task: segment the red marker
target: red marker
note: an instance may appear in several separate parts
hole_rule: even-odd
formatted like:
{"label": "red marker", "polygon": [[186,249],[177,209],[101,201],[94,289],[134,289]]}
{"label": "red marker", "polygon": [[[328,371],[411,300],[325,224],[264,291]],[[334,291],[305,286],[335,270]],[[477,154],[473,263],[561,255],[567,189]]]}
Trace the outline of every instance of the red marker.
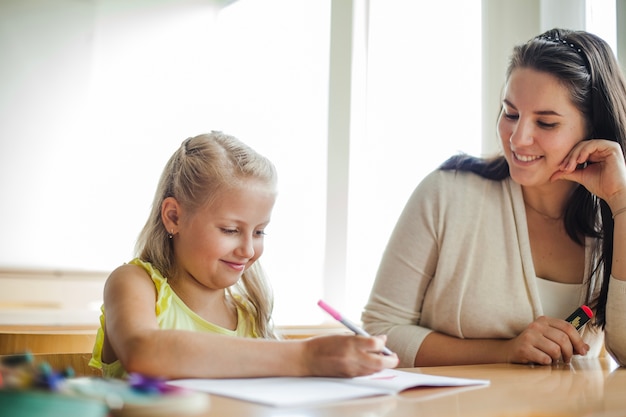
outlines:
{"label": "red marker", "polygon": [[565,320],[570,323],[579,331],[593,316],[593,312],[587,305],[583,305],[576,310],[567,318]]}

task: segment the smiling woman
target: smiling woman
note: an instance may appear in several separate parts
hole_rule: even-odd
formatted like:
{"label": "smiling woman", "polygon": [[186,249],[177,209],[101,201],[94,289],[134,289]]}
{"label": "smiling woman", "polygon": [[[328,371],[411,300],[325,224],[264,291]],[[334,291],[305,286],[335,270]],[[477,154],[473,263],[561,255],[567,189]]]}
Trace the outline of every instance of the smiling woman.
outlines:
{"label": "smiling woman", "polygon": [[[502,107],[498,127],[502,151],[490,157],[455,155],[419,183],[401,215],[384,254],[370,299],[363,316],[366,330],[374,334],[387,334],[390,347],[402,355],[401,366],[424,366],[508,362],[550,365],[560,361],[569,362],[574,355],[593,357],[600,355],[604,346],[618,363],[626,362],[626,329],[620,324],[626,312],[626,220],[618,215],[626,205],[626,80],[608,44],[594,33],[554,28],[513,47],[506,73]],[[591,326],[580,333],[565,319],[582,304],[589,304],[595,315]],[[582,162],[590,162],[584,169],[576,169]],[[499,320],[479,320],[485,315]]]}

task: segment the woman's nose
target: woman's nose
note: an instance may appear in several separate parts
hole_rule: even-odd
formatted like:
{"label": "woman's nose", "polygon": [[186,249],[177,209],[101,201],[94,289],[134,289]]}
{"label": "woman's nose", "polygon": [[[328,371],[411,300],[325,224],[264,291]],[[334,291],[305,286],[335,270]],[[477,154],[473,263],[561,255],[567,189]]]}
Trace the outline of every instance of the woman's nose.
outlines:
{"label": "woman's nose", "polygon": [[532,144],[534,142],[533,133],[533,129],[531,125],[520,119],[513,129],[510,136],[509,140],[512,145],[521,146]]}

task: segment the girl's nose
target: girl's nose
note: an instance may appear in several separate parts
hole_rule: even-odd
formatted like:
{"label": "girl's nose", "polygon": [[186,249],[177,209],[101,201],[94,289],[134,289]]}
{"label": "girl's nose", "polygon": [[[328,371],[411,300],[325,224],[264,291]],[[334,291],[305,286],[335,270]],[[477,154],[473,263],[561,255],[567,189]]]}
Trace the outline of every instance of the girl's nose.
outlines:
{"label": "girl's nose", "polygon": [[252,258],[255,253],[253,241],[252,237],[243,237],[241,240],[239,245],[236,250],[237,255],[246,258]]}

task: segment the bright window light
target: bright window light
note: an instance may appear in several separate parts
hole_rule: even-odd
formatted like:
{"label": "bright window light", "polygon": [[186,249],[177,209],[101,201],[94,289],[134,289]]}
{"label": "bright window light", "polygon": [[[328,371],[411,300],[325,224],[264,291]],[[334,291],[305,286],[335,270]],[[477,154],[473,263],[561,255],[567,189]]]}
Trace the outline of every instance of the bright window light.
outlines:
{"label": "bright window light", "polygon": [[617,50],[617,36],[616,27],[617,23],[616,16],[616,4],[615,0],[586,0],[586,30],[595,34],[603,38],[611,47],[615,54]]}
{"label": "bright window light", "polygon": [[351,142],[351,157],[346,305],[344,314],[358,320],[368,297],[383,252],[390,234],[410,194],[422,178],[449,157],[460,151],[479,156],[481,144],[481,1],[451,0],[443,2],[428,2],[408,0],[370,0],[365,134]]}
{"label": "bright window light", "polygon": [[[220,9],[226,2],[203,0],[98,0],[91,2],[31,0],[0,1],[0,55],[7,57],[0,69],[3,92],[0,96],[0,185],[4,203],[0,208],[3,236],[0,245],[1,267],[110,271],[131,258],[136,238],[148,215],[158,178],[167,159],[186,137],[217,129],[237,136],[272,159],[279,170],[279,194],[261,261],[275,289],[275,324],[316,324],[329,319],[315,304],[324,294],[325,242],[336,238],[332,229],[326,237],[327,179],[334,180],[327,168],[329,58],[331,0],[238,0]],[[480,153],[480,7],[480,0],[417,1],[411,0],[369,0],[369,13],[358,15],[359,27],[369,28],[354,49],[365,59],[355,70],[359,100],[352,103],[362,116],[349,145],[349,217],[347,243],[346,276],[339,277],[347,298],[335,307],[356,321],[367,299],[387,239],[409,194],[426,173],[457,151]]]}

